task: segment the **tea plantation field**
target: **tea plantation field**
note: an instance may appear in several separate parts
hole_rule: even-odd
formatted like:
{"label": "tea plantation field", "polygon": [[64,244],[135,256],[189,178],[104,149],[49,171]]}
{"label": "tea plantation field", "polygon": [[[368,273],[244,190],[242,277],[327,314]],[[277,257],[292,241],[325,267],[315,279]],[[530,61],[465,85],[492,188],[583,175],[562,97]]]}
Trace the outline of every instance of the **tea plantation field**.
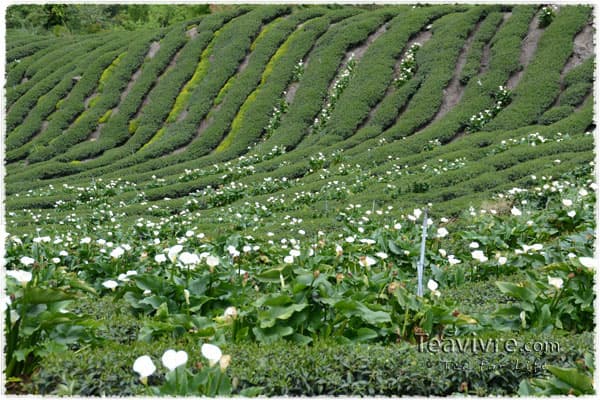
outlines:
{"label": "tea plantation field", "polygon": [[[4,383],[7,393],[80,396],[165,395],[223,396],[352,395],[536,395],[593,393],[596,216],[593,9],[587,6],[485,5],[440,5],[371,6],[231,6],[188,22],[155,30],[122,31],[54,37],[8,30],[6,38],[4,169],[5,215],[3,312]],[[422,232],[426,232],[422,296],[416,295]]]}

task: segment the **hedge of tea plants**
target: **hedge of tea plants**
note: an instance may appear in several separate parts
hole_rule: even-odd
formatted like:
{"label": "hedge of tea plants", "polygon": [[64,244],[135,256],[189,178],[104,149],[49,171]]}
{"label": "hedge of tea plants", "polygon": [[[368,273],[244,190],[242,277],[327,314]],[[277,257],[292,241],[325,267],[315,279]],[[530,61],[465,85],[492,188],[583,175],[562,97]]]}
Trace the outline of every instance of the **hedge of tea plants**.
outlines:
{"label": "hedge of tea plants", "polygon": [[[6,292],[3,297],[7,389],[9,393],[53,395],[241,395],[245,396],[330,395],[536,395],[593,393],[594,259],[596,184],[594,180],[594,56],[585,56],[573,38],[594,21],[588,6],[486,5],[418,5],[378,6],[271,5],[225,7],[201,18],[152,31],[112,32],[54,38],[7,32],[5,243]],[[417,270],[422,234],[426,232],[422,295],[417,295]],[[487,351],[488,343],[513,343],[519,350]],[[449,352],[431,350],[449,342],[462,347]],[[464,342],[485,347],[466,351]]]}

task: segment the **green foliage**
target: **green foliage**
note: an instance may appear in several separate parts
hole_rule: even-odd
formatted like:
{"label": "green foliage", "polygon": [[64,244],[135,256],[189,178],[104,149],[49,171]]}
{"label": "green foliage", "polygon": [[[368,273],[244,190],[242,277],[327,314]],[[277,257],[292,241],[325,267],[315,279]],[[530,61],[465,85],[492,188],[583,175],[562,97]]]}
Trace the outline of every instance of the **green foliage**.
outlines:
{"label": "green foliage", "polygon": [[573,107],[566,105],[562,106],[554,107],[548,110],[540,117],[538,122],[543,125],[549,125],[561,120],[562,119],[567,117],[573,113]]}
{"label": "green foliage", "polygon": [[[444,360],[440,360],[440,353],[419,352],[417,348],[404,345],[383,346],[368,344],[340,345],[330,341],[319,341],[310,346],[300,346],[286,342],[278,342],[267,345],[249,343],[229,344],[222,349],[232,356],[227,374],[232,380],[234,394],[249,394],[251,389],[256,393],[267,396],[320,395],[374,396],[407,395],[429,396],[434,395],[445,396],[460,392],[475,395],[516,395],[521,380],[540,376],[546,363],[568,368],[583,356],[593,341],[593,335],[589,334],[561,337],[530,335],[520,336],[504,335],[504,340],[516,340],[519,344],[545,340],[559,343],[561,351],[557,353],[456,353],[444,354]],[[139,354],[148,354],[157,361],[169,346],[167,341],[159,340],[151,344],[112,345],[105,351],[84,348],[79,354],[67,353],[61,356],[49,355],[40,371],[33,378],[33,392],[43,394],[58,394],[64,387],[72,387],[74,393],[85,395],[143,395],[144,388],[130,368]],[[200,355],[200,345],[192,343],[179,345],[191,355]],[[157,376],[149,376],[149,385],[161,383]],[[191,356],[193,360],[199,356]]]}
{"label": "green foliage", "polygon": [[209,5],[156,5],[142,4],[122,5],[60,4],[58,5],[12,5],[7,10],[7,28],[40,34],[46,31],[51,31],[57,35],[69,33],[94,33],[102,31],[123,29],[130,30],[142,28],[158,28],[200,17],[211,12]]}
{"label": "green foliage", "polygon": [[545,368],[552,374],[547,378],[538,378],[522,381],[519,388],[519,395],[524,396],[540,396],[563,395],[575,396],[584,395],[591,395],[595,394],[593,383],[594,364],[592,353],[585,353],[584,357],[576,361],[576,368],[564,368],[557,366],[550,365]]}

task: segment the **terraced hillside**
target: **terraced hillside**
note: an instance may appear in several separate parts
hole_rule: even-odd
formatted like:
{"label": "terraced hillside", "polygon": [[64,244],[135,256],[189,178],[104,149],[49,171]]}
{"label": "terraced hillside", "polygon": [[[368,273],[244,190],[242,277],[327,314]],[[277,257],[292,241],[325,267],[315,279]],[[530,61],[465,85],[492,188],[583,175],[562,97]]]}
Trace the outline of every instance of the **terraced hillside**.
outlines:
{"label": "terraced hillside", "polygon": [[[413,285],[422,210],[427,208],[438,237],[428,250],[436,282],[458,291],[467,276],[477,286],[500,280],[503,252],[542,241],[553,249],[543,257],[515,258],[505,273],[509,281],[523,279],[526,270],[558,263],[592,256],[595,224],[590,182],[594,156],[593,86],[594,72],[592,9],[584,6],[468,5],[337,7],[269,5],[237,6],[161,30],[105,33],[54,38],[7,32],[6,45],[5,228],[7,269],[33,271],[59,305],[71,297],[57,291],[77,287],[86,293],[71,317],[74,328],[57,321],[42,324],[30,309],[32,326],[54,327],[28,331],[36,338],[13,332],[9,376],[31,376],[43,356],[48,369],[35,371],[33,383],[12,390],[67,394],[70,381],[78,394],[138,394],[144,388],[126,368],[103,379],[104,384],[76,380],[92,373],[56,349],[94,349],[85,356],[113,365],[102,355],[128,353],[123,362],[131,364],[139,354],[119,347],[137,339],[145,351],[192,345],[189,336],[219,343],[239,343],[241,337],[268,344],[282,338],[305,344],[319,338],[380,343],[415,342],[419,328],[431,336],[446,325],[456,324],[455,335],[476,332],[459,326],[474,323],[449,307],[450,319],[416,316],[413,322],[390,320],[380,298],[396,279]],[[540,374],[518,374],[504,384],[477,378],[467,383],[450,374],[440,387],[417,391],[406,382],[378,384],[377,390],[332,380],[303,390],[300,377],[284,378],[262,365],[267,381],[253,380],[238,364],[236,392],[263,387],[262,394],[385,394],[516,393],[520,381]],[[81,320],[83,314],[102,320],[96,303],[114,298],[116,309],[132,307],[132,321],[102,328]],[[581,201],[580,218],[567,227],[558,197],[546,187],[557,179]],[[452,262],[439,242],[446,224],[455,231],[454,253],[465,262],[458,273],[436,268]],[[481,263],[493,258],[495,277],[473,268],[459,252],[475,240],[482,248]],[[344,265],[351,265],[348,279],[357,297],[319,302],[318,298],[342,284]],[[366,249],[375,243],[401,272],[378,273]],[[232,342],[219,314],[236,306],[246,322],[234,327]],[[193,272],[196,264],[236,268],[215,279]],[[184,254],[183,269],[166,268],[167,283],[149,277]],[[357,267],[367,267],[365,305],[360,302]],[[533,231],[531,220],[515,221],[528,206],[545,227]],[[593,328],[564,322],[559,328],[584,336]],[[473,312],[482,312],[506,298],[483,299]],[[333,323],[328,329],[306,319],[317,314]],[[305,288],[320,276],[325,283],[320,293]],[[332,246],[314,265],[305,256]],[[398,294],[401,318],[408,318],[409,308]],[[53,371],[75,369],[72,382]],[[205,394],[226,393],[228,389],[208,385]],[[499,245],[492,226],[507,228]],[[533,319],[527,331],[546,335],[551,329],[534,329]],[[274,384],[288,379],[295,392]],[[247,350],[241,346],[230,350],[241,358]],[[504,322],[519,331],[519,313],[511,323]],[[168,340],[155,347],[143,347],[154,340]],[[234,280],[243,280],[243,289],[232,289]],[[345,323],[334,319],[345,312],[350,317]],[[161,394],[190,393],[169,388]],[[308,276],[289,266],[311,269]],[[100,335],[112,345],[96,345]],[[254,308],[243,311],[244,302],[254,302]],[[558,217],[547,216],[554,203]],[[256,299],[260,290],[272,297]],[[437,285],[428,287],[434,300]],[[298,300],[306,292],[308,304]]]}

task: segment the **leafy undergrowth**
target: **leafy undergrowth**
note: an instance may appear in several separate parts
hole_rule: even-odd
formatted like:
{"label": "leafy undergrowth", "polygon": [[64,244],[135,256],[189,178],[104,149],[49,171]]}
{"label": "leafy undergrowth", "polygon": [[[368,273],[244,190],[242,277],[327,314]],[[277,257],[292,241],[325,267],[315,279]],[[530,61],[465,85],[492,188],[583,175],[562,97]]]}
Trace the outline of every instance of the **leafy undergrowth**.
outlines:
{"label": "leafy undergrowth", "polygon": [[[367,210],[352,204],[339,214],[345,230],[307,237],[302,233],[279,238],[232,235],[214,239],[181,223],[141,221],[133,226],[120,225],[116,217],[86,222],[97,227],[95,234],[83,229],[66,233],[40,231],[35,235],[9,236],[7,250],[8,272],[7,355],[9,376],[33,379],[32,393],[117,394],[224,394],[245,389],[244,394],[445,394],[463,392],[478,394],[515,394],[522,379],[543,377],[543,367],[509,375],[497,383],[485,373],[477,379],[448,373],[438,386],[423,386],[433,375],[420,372],[420,358],[457,361],[465,354],[417,354],[422,346],[448,339],[535,338],[585,335],[593,331],[593,251],[595,187],[589,166],[559,179],[539,178],[541,185],[528,189],[514,188],[494,200],[506,207],[504,213],[491,208],[466,211],[459,219],[428,219],[424,297],[415,296],[415,271],[423,213],[419,208],[390,221],[389,210]],[[138,372],[147,386],[138,380],[132,366],[135,359],[148,354],[156,360],[168,348],[187,351],[184,361],[168,372]],[[298,359],[307,360],[306,370],[298,369],[289,377],[273,375],[270,352],[279,347],[290,363],[296,350]],[[229,352],[221,369],[207,366],[198,346],[218,345]],[[567,367],[584,353],[565,359],[549,350],[526,355]],[[349,361],[366,357],[356,376],[327,371],[344,365],[345,351]],[[487,364],[502,365],[512,353],[484,352]],[[92,376],[94,384],[78,381],[63,371],[86,368],[75,376]],[[383,354],[392,359],[400,377],[392,381]],[[251,375],[249,368],[265,364],[264,376]],[[403,377],[415,373],[421,383],[414,385]],[[326,358],[320,346],[325,342],[334,349]],[[366,379],[372,367],[384,377]],[[411,358],[390,356],[403,350],[415,356]],[[250,351],[256,361],[245,351],[258,343],[263,350]],[[381,356],[368,357],[372,343]],[[323,355],[322,363],[310,361]],[[366,345],[351,351],[356,344]]]}

